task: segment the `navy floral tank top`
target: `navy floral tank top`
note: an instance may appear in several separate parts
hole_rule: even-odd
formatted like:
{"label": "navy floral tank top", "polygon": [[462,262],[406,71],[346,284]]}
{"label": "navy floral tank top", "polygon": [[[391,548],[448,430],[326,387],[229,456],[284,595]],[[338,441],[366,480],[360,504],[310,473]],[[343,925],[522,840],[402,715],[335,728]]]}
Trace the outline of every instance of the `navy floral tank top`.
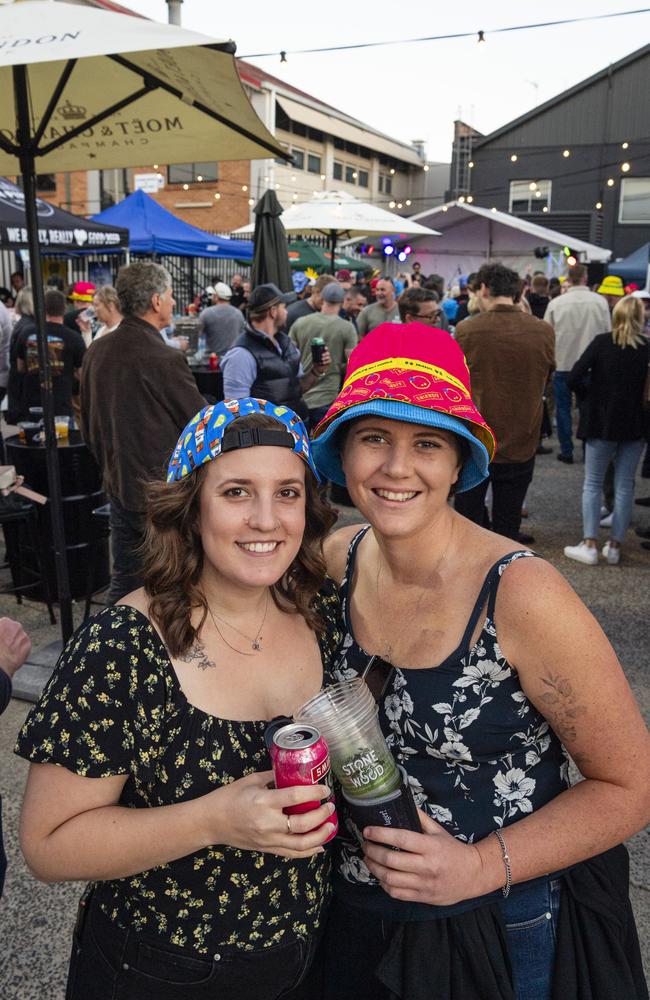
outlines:
{"label": "navy floral tank top", "polygon": [[[458,649],[436,667],[419,669],[396,669],[378,707],[381,726],[396,760],[406,769],[417,805],[460,840],[472,843],[538,809],[569,787],[568,755],[548,723],[528,700],[520,684],[516,669],[506,661],[499,646],[494,620],[494,611],[500,576],[514,560],[535,556],[531,551],[516,551],[502,558],[489,570]],[[362,675],[370,657],[353,638],[349,608],[350,589],[358,546],[368,527],[357,533],[350,546],[341,592],[345,637],[334,673],[339,681]],[[338,877],[354,884],[378,885],[363,862],[361,850],[350,826],[339,837]],[[480,636],[470,649],[469,644],[484,606],[488,606]]]}

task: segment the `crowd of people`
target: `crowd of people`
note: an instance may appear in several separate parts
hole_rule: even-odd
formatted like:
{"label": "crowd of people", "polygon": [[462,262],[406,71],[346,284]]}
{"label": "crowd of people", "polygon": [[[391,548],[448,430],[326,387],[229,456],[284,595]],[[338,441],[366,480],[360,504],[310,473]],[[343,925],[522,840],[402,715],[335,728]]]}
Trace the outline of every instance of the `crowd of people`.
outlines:
{"label": "crowd of people", "polygon": [[[650,745],[643,721],[608,638],[560,574],[534,552],[520,524],[535,466],[556,421],[560,462],[575,465],[574,432],[584,442],[583,540],[564,555],[595,566],[601,521],[610,532],[601,555],[617,564],[630,522],[637,468],[648,445],[649,294],[626,291],[607,277],[592,291],[585,265],[575,264],[555,287],[540,273],[526,279],[496,261],[450,284],[414,263],[410,276],[323,275],[290,294],[273,285],[218,281],[207,289],[197,322],[207,350],[218,355],[225,399],[204,399],[174,335],[172,278],[161,264],[141,261],[120,270],[114,289],[77,284],[71,310],[57,287],[46,291],[48,346],[60,412],[77,413],[84,440],[99,465],[110,506],[112,570],[107,606],[77,630],[18,737],[17,753],[30,763],[21,821],[21,847],[32,873],[43,881],[87,881],[74,932],[66,1000],[183,999],[395,1000],[648,1000],[629,894],[625,841],[650,819]],[[327,784],[274,788],[264,734],[270,720],[291,716],[324,686],[364,675],[371,661],[384,673],[377,705],[382,730],[417,803],[421,832],[367,827],[359,840],[341,799],[339,836],[334,841]],[[18,293],[10,373],[27,405],[38,365],[29,288]],[[0,618],[0,709],[10,694],[10,676],[30,650],[20,625]],[[366,523],[331,532],[336,518],[327,493],[358,508]]]}

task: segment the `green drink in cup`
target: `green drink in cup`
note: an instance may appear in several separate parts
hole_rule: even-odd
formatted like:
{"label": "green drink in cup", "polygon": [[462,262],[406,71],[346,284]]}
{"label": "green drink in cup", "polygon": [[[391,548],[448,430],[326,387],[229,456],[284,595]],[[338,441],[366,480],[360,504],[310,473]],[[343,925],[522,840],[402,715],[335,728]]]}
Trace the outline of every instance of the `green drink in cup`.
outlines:
{"label": "green drink in cup", "polygon": [[328,743],[332,768],[341,785],[346,798],[350,801],[376,800],[389,795],[401,787],[402,777],[383,735],[378,720],[378,708],[369,688],[360,677],[327,687],[300,708],[295,714],[296,721],[307,722],[318,727]]}

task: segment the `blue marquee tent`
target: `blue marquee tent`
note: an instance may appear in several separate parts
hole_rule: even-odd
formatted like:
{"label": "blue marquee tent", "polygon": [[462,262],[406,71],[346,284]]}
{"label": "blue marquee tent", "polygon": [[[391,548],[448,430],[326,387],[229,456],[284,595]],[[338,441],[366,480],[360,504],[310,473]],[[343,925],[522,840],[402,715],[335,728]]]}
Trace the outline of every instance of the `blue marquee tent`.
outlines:
{"label": "blue marquee tent", "polygon": [[130,234],[129,248],[132,253],[155,253],[163,255],[199,257],[253,261],[253,241],[233,240],[208,233],[185,222],[172,214],[141,190],[137,190],[122,201],[93,217],[94,221],[128,228]]}
{"label": "blue marquee tent", "polygon": [[621,277],[625,284],[633,282],[637,284],[642,288],[645,288],[650,264],[650,243],[646,243],[622,260],[608,263],[608,272]]}

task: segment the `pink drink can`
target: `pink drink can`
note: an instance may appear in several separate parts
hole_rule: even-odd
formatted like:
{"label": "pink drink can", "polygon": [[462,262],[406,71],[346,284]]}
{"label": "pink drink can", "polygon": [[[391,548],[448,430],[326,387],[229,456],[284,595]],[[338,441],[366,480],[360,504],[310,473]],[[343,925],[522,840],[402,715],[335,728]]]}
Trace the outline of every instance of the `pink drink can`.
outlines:
{"label": "pink drink can", "polygon": [[[277,789],[298,785],[327,785],[330,789],[330,795],[327,801],[334,802],[328,746],[318,729],[312,725],[292,723],[281,727],[274,732],[270,744],[270,753]],[[320,800],[313,800],[302,804],[286,807],[283,811],[289,815],[309,812],[321,806]],[[338,832],[338,818],[335,810],[326,822],[333,823],[334,829],[326,842],[332,840]]]}

